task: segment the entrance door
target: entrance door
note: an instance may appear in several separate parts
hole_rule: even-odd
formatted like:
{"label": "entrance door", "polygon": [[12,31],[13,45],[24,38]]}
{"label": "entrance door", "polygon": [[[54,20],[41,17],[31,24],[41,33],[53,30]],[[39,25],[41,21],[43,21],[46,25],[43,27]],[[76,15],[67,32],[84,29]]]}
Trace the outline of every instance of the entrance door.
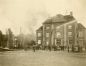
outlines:
{"label": "entrance door", "polygon": [[61,39],[56,39],[56,43],[58,47],[59,46],[61,45]]}
{"label": "entrance door", "polygon": [[61,39],[56,39],[56,45],[58,50],[61,50]]}

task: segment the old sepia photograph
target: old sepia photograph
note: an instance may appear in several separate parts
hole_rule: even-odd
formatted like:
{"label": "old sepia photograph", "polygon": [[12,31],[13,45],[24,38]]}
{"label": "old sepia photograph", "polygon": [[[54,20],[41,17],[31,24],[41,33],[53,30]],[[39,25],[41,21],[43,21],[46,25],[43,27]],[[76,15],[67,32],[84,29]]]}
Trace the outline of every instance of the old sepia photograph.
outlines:
{"label": "old sepia photograph", "polygon": [[0,66],[86,66],[86,0],[0,0]]}

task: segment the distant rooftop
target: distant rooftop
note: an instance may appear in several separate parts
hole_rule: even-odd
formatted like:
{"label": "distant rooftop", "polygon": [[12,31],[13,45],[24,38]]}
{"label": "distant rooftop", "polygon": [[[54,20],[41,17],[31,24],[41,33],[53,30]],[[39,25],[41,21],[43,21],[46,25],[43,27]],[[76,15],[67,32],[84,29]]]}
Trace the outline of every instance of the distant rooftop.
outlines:
{"label": "distant rooftop", "polygon": [[39,27],[40,28],[36,30],[38,31],[43,29],[43,26]]}

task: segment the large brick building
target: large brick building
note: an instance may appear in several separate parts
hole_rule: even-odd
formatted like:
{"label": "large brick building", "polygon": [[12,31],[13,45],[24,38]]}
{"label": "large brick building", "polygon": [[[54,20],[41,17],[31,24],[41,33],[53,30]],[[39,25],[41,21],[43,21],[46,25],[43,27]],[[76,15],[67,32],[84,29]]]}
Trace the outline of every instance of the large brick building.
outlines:
{"label": "large brick building", "polygon": [[48,19],[47,19],[39,29],[38,28],[36,32],[37,38],[37,44],[41,46],[43,47],[41,48],[50,47],[53,49],[53,47],[61,48],[62,47],[73,49],[73,48],[77,47],[81,48],[81,51],[84,47],[85,49],[85,35],[84,37],[85,33],[85,28],[82,24],[77,22],[77,21],[73,16],[71,11],[69,15],[63,15],[59,14]]}

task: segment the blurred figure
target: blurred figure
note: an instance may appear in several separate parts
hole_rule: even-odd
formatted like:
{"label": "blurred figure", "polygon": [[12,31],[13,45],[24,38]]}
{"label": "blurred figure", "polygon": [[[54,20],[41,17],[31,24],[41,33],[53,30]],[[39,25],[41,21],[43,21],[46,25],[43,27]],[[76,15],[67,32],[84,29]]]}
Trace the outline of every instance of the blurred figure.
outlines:
{"label": "blurred figure", "polygon": [[69,51],[69,45],[68,47],[68,53]]}
{"label": "blurred figure", "polygon": [[33,46],[32,48],[35,53],[36,48],[36,44],[34,40],[31,41],[31,42]]}
{"label": "blurred figure", "polygon": [[35,44],[34,46],[33,44],[33,50],[35,53],[36,48]]}

